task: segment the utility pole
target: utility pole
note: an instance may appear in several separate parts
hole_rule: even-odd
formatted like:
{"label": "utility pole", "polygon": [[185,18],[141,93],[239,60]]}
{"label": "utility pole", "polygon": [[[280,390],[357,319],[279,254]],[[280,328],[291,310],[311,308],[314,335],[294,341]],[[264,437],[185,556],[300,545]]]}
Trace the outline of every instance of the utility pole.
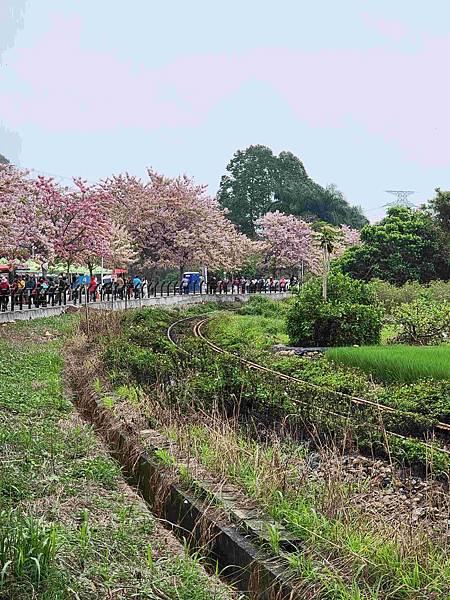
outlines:
{"label": "utility pole", "polygon": [[383,206],[395,206],[412,207],[414,206],[408,199],[409,196],[416,192],[409,190],[386,190],[386,192],[396,196],[396,200]]}

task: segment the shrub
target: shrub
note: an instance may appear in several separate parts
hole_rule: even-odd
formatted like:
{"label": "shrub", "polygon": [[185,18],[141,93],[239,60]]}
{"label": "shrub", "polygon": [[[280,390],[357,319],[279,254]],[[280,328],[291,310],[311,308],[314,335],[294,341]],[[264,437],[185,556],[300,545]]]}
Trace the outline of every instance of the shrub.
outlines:
{"label": "shrub", "polygon": [[369,283],[374,292],[378,300],[383,306],[387,313],[391,314],[395,308],[399,307],[401,304],[413,302],[421,298],[432,300],[437,302],[450,301],[450,281],[447,282],[439,280],[432,281],[427,285],[423,285],[416,281],[408,282],[401,286],[397,286],[385,281],[374,279]]}
{"label": "shrub", "polygon": [[421,298],[409,303],[403,304],[394,311],[394,316],[395,322],[401,329],[396,341],[419,345],[431,345],[438,344],[450,337],[450,303],[445,301],[441,303],[434,301]]}
{"label": "shrub", "polygon": [[370,284],[379,302],[384,308],[387,314],[391,314],[394,309],[403,303],[407,302],[411,302],[419,298],[425,293],[427,288],[418,282],[410,282],[406,283],[402,286],[397,286],[386,281],[375,279]]}
{"label": "shrub", "polygon": [[341,346],[359,344],[374,344],[379,343],[382,323],[382,312],[377,305],[375,294],[369,285],[338,272],[329,275],[328,290],[328,302],[323,302],[321,295],[321,278],[312,279],[302,287],[295,302],[288,313],[287,322],[287,330],[291,343],[296,345],[313,346]]}

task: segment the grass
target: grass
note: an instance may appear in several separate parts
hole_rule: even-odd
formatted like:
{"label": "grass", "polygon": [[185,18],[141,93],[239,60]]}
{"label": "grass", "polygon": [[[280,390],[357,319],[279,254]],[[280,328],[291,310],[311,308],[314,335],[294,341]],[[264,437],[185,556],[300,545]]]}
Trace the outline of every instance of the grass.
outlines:
{"label": "grass", "polygon": [[[289,561],[293,574],[303,582],[304,587],[298,597],[332,599],[372,599],[413,600],[421,598],[450,598],[450,560],[446,540],[446,514],[439,530],[430,533],[413,521],[413,505],[405,506],[399,495],[397,519],[390,525],[391,512],[378,508],[369,515],[365,509],[372,501],[369,482],[363,478],[358,488],[333,468],[325,468],[319,477],[312,477],[305,447],[273,432],[268,422],[265,427],[258,419],[257,400],[279,403],[291,390],[286,383],[270,382],[255,373],[248,373],[228,357],[215,357],[194,340],[185,340],[190,353],[173,355],[174,364],[169,365],[170,385],[159,385],[156,377],[149,386],[145,377],[141,379],[149,395],[142,392],[129,393],[135,376],[127,377],[127,363],[113,359],[109,366],[114,370],[120,367],[117,383],[121,385],[121,401],[131,405],[120,413],[116,404],[114,414],[134,414],[134,419],[147,417],[152,427],[165,428],[165,432],[175,443],[175,447],[160,454],[161,463],[176,467],[178,447],[181,457],[194,457],[224,485],[228,480],[240,486],[245,495],[261,505],[273,518],[295,534],[301,542],[301,552],[291,552]],[[138,333],[139,312],[132,317],[128,317],[122,334],[115,332],[121,353],[140,340],[162,366],[160,372],[166,373],[166,349],[161,343],[165,332],[150,325],[151,313],[141,313],[149,320]],[[236,425],[237,421],[213,417],[215,398],[219,404],[222,397],[241,407],[240,420],[247,414],[251,417],[248,430]],[[303,360],[294,362],[316,380],[338,370],[323,358],[318,361]],[[342,368],[336,385],[347,386],[350,370]],[[280,546],[276,529],[270,531],[270,547],[277,552]],[[196,473],[183,471],[184,482],[196,480]],[[317,445],[326,453],[326,441],[317,435]],[[364,497],[357,507],[353,502],[358,493]],[[232,320],[237,322],[253,315],[240,315]],[[343,449],[331,446],[331,453],[339,454]],[[226,322],[229,317],[224,315],[217,321]],[[176,361],[182,360],[182,368],[176,368]],[[248,402],[249,414],[241,408]],[[366,430],[369,424],[363,414]],[[278,421],[273,427],[283,428]],[[188,462],[188,468],[193,469],[193,462]],[[365,386],[368,379],[360,377]],[[134,328],[131,334],[126,326]],[[270,317],[254,317],[260,320]]]}
{"label": "grass", "polygon": [[63,345],[73,328],[77,317],[68,316],[11,325],[0,330],[0,377],[2,383],[0,437],[0,600],[27,600],[33,598],[44,600],[88,599],[169,598],[173,600],[225,600],[233,595],[228,589],[206,574],[198,558],[191,558],[174,538],[160,526],[137,495],[124,483],[119,466],[108,455],[90,426],[79,417],[63,392]]}
{"label": "grass", "polygon": [[254,350],[264,350],[268,349],[275,344],[288,344],[288,337],[285,331],[284,317],[276,316],[243,315],[233,314],[221,314],[219,318],[213,319],[208,326],[208,333],[217,343],[231,351],[238,351],[250,348]]}
{"label": "grass", "polygon": [[339,364],[351,367],[355,367],[374,377],[378,381],[389,383],[413,383],[421,379],[430,378],[441,380],[450,380],[450,345],[432,346],[422,346],[392,345],[388,346],[346,347],[329,349],[325,354],[328,359]]}
{"label": "grass", "polygon": [[[337,466],[339,452],[323,448],[320,452],[323,474],[315,477],[309,466],[310,455],[308,448],[273,432],[258,441],[250,437],[249,432],[216,412],[210,414],[171,410],[142,396],[143,407],[152,414],[173,444],[165,460],[176,467],[178,455],[184,462],[189,455],[190,478],[184,477],[184,481],[201,479],[195,460],[215,476],[219,490],[229,481],[239,486],[246,495],[265,509],[276,521],[295,534],[301,545],[301,552],[290,551],[288,555],[281,551],[277,526],[269,527],[269,546],[272,552],[280,555],[288,562],[293,576],[299,583],[298,597],[323,599],[390,598],[394,600],[424,598],[447,598],[449,592],[450,558],[445,549],[445,523],[441,533],[430,539],[419,524],[411,529],[409,508],[399,508],[396,522],[389,524],[384,516],[364,510],[370,502],[365,477],[358,482],[349,482]],[[364,496],[364,503],[355,502],[360,494]]]}

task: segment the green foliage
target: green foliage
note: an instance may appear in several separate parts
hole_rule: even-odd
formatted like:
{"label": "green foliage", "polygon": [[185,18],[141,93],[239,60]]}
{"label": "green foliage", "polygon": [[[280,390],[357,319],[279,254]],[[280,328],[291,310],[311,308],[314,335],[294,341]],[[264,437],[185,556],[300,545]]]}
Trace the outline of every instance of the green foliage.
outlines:
{"label": "green foliage", "polygon": [[277,158],[269,147],[258,145],[253,145],[244,150],[238,150],[227,165],[227,174],[222,177],[217,197],[220,204],[229,209],[232,222],[236,224],[242,232],[252,237],[256,235],[255,228],[256,220],[270,210],[278,210],[310,220],[323,220],[335,225],[346,224],[354,228],[360,228],[367,223],[360,207],[351,207],[342,194],[334,185],[324,188],[312,180],[308,175],[300,159],[290,152],[281,152]]}
{"label": "green foliage", "polygon": [[268,316],[262,316],[252,314],[238,315],[224,315],[219,319],[212,320],[208,325],[208,335],[211,335],[219,344],[231,350],[236,350],[245,353],[247,348],[258,349],[270,348],[273,344],[286,344],[288,340],[285,330],[285,322],[283,317],[275,315],[269,312]]}
{"label": "green foliage", "polygon": [[[381,403],[409,412],[418,412],[431,418],[450,423],[450,368],[447,367],[447,380],[439,381],[433,381],[431,386],[429,381],[424,380],[416,383],[406,385],[389,387],[381,392],[378,397]],[[447,355],[447,365],[450,365],[450,351]]]}
{"label": "green foliage", "polygon": [[277,159],[268,147],[261,145],[249,146],[245,151],[238,150],[227,165],[227,174],[222,177],[217,197],[220,204],[229,210],[229,217],[239,228],[244,234],[254,237],[256,220],[270,210],[277,177]]}
{"label": "green foliage", "polygon": [[281,152],[278,158],[278,176],[277,187],[275,191],[275,202],[274,207],[280,211],[299,216],[309,221],[325,221],[333,225],[340,225],[344,223],[353,228],[359,229],[368,223],[360,207],[350,206],[341,192],[333,184],[324,188],[312,180],[307,174],[302,162],[290,152]]}
{"label": "green foliage", "polygon": [[356,348],[347,347],[329,349],[325,354],[326,358],[336,363],[351,367],[355,367],[374,377],[378,381],[392,383],[412,383],[424,378],[439,379],[450,379],[450,346],[428,347],[415,347],[403,345],[391,345],[389,346],[364,346]]}
{"label": "green foliage", "polygon": [[400,329],[398,337],[399,341],[411,344],[422,345],[429,345],[438,344],[450,339],[450,302],[445,301],[440,303],[422,298],[420,298],[410,303],[406,303],[395,309],[393,313],[394,320],[396,324]]}
{"label": "green foliage", "polygon": [[421,298],[438,302],[446,301],[450,302],[450,281],[434,280],[425,285],[415,281],[407,282],[401,286],[397,286],[380,279],[373,279],[370,284],[380,304],[382,304],[388,316],[392,313],[393,309],[405,303],[409,303]]}
{"label": "green foliage", "polygon": [[339,260],[342,271],[362,280],[368,281],[374,278],[385,280],[400,286],[408,281],[417,281],[424,283],[437,279],[450,279],[449,248],[442,231],[434,218],[424,211],[419,210],[415,211],[405,207],[391,207],[386,217],[377,224],[364,226],[361,233],[362,245],[349,248]]}
{"label": "green foliage", "polygon": [[56,528],[47,526],[44,522],[22,514],[14,510],[5,510],[0,512],[0,597],[1,590],[12,583],[28,582],[38,586],[46,580],[51,569],[55,568],[54,563],[58,547]]}
{"label": "green foliage", "polygon": [[302,346],[332,346],[377,343],[380,339],[382,311],[376,306],[376,300],[372,289],[363,283],[337,272],[329,274],[328,283],[328,302],[323,302],[322,297],[322,283],[319,278],[315,278],[306,283],[301,289],[287,316],[287,331],[292,344]]}
{"label": "green foliage", "polygon": [[440,188],[436,188],[436,196],[428,202],[427,207],[435,217],[448,241],[450,241],[450,191],[442,191]]}
{"label": "green foliage", "polygon": [[273,317],[281,317],[285,315],[289,306],[289,300],[285,301],[275,301],[261,294],[256,294],[249,299],[238,311],[239,314],[246,315]]}

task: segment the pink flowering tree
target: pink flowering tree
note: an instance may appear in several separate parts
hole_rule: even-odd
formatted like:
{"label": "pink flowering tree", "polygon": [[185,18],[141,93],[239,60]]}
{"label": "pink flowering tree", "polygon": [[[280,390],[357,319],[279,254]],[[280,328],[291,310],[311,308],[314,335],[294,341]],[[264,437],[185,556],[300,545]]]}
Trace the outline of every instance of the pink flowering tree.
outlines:
{"label": "pink flowering tree", "polygon": [[80,179],[74,179],[74,188],[63,188],[50,178],[38,177],[34,186],[35,197],[34,202],[36,221],[31,229],[33,237],[41,244],[46,243],[49,247],[48,257],[50,261],[60,261],[65,263],[68,271],[73,263],[88,264],[90,272],[99,257],[109,258],[111,221],[108,215],[108,208],[110,204],[110,197],[102,188],[88,185]]}
{"label": "pink flowering tree", "polygon": [[211,268],[233,269],[242,263],[249,249],[249,244],[246,237],[238,233],[216,200],[206,195],[204,186],[197,185],[188,176],[180,176],[172,180],[149,169],[149,181],[143,182],[137,178],[127,175],[120,175],[104,182],[104,188],[115,200],[113,211],[115,218],[125,224],[133,243],[139,252],[142,264],[150,268],[164,268],[177,267],[181,273],[188,267],[199,267],[205,265]]}
{"label": "pink flowering tree", "polygon": [[360,230],[353,229],[348,226],[344,224],[340,227],[340,235],[339,235],[332,253],[332,258],[336,258],[342,255],[345,251],[348,248],[355,245],[359,245],[361,243],[360,234]]}
{"label": "pink flowering tree", "polygon": [[280,212],[276,211],[267,213],[257,221],[257,230],[263,243],[264,262],[275,272],[281,269],[285,269],[292,273],[298,270],[302,264],[315,274],[320,268],[320,254],[314,232],[309,224],[297,217]]}
{"label": "pink flowering tree", "polygon": [[109,247],[108,257],[106,262],[107,266],[114,268],[116,267],[125,268],[138,260],[138,253],[134,247],[132,241],[130,234],[124,226],[112,221],[110,230]]}
{"label": "pink flowering tree", "polygon": [[33,197],[33,185],[31,180],[27,178],[28,173],[9,165],[0,165],[0,256],[11,261],[27,259],[30,255],[34,242],[31,229],[35,219]]}

